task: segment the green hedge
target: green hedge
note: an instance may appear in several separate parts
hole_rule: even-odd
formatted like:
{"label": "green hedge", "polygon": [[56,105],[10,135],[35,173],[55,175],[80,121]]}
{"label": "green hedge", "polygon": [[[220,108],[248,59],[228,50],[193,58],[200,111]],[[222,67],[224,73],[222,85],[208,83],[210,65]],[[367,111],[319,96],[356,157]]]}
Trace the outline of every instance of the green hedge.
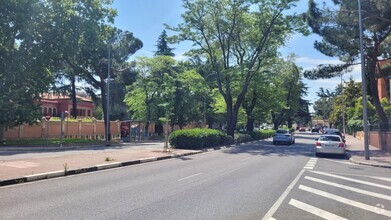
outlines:
{"label": "green hedge", "polygon": [[209,129],[203,129],[197,128],[195,129],[187,129],[174,131],[169,138],[170,145],[174,148],[185,149],[198,149],[209,148],[221,145],[231,141],[225,134],[217,130]]}
{"label": "green hedge", "polygon": [[266,139],[273,136],[275,132],[275,130],[257,130],[250,133],[250,134],[253,139],[256,140]]}
{"label": "green hedge", "polygon": [[247,142],[252,141],[254,140],[250,134],[242,133],[235,133],[234,136],[235,143],[243,143]]}

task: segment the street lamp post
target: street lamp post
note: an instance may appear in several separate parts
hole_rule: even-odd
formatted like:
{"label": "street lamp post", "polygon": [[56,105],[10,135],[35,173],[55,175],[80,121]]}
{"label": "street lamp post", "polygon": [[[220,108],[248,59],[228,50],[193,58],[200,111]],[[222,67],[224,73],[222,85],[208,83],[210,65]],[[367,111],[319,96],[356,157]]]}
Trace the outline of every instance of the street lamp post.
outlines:
{"label": "street lamp post", "polygon": [[108,41],[108,71],[106,91],[107,96],[106,99],[106,141],[106,146],[109,146],[110,144],[110,135],[111,137],[110,128],[109,108],[109,104],[110,86],[110,79],[111,61],[111,44],[117,40],[117,38],[127,35],[129,34],[126,32],[115,36]]}
{"label": "street lamp post", "polygon": [[362,87],[362,95],[363,113],[363,117],[364,137],[365,161],[370,159],[369,150],[369,142],[368,137],[369,139],[368,130],[367,107],[366,91],[366,87],[365,66],[365,60],[363,48],[363,35],[362,25],[361,4],[361,0],[358,0],[358,4],[359,22],[359,26],[360,46],[361,66]]}
{"label": "street lamp post", "polygon": [[[206,123],[206,93],[204,93],[204,112],[203,117],[204,115],[203,119],[203,123],[205,127]],[[204,79],[206,80],[204,81],[206,81],[208,77],[215,74],[216,73],[211,73],[207,75],[206,75]]]}

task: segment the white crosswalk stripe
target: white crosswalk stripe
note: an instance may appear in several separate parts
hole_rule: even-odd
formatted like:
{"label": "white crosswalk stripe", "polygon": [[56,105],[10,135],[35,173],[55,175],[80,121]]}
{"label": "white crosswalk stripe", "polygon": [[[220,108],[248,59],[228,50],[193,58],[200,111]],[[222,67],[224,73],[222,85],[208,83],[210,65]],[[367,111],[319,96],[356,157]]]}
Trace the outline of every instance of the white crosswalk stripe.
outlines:
{"label": "white crosswalk stripe", "polygon": [[349,181],[354,182],[371,186],[374,186],[380,188],[391,190],[391,186],[388,186],[380,184],[360,180],[346,177],[338,175],[328,173],[324,172],[316,171],[310,171],[310,172],[322,175],[336,178]]}
{"label": "white crosswalk stripe", "polygon": [[325,219],[341,220],[345,220],[347,219],[334,214],[318,208],[307,204],[294,199],[291,199],[289,203],[291,205],[295,207],[310,213],[318,216]]}
{"label": "white crosswalk stripe", "polygon": [[391,201],[391,196],[389,196],[382,194],[372,192],[348,186],[331,182],[307,176],[303,177],[308,180],[309,180],[320,183],[336,187],[348,190],[359,193],[375,197]]}
{"label": "white crosswalk stripe", "polygon": [[304,169],[311,169],[311,170],[315,167],[317,160],[317,158],[310,158],[310,159],[305,166]]}
{"label": "white crosswalk stripe", "polygon": [[359,202],[342,197],[337,195],[320,190],[316,189],[303,185],[299,185],[299,189],[308,192],[330,199],[346,204],[352,206],[371,212],[389,217],[391,218],[391,211],[383,209],[379,209],[379,207],[369,205]]}

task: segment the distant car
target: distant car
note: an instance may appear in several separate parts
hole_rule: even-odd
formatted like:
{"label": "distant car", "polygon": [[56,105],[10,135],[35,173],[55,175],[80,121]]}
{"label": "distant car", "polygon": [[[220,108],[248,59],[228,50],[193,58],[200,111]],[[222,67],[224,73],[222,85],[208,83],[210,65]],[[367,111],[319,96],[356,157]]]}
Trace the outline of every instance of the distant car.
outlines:
{"label": "distant car", "polygon": [[275,145],[279,143],[292,144],[296,143],[295,142],[295,140],[294,136],[290,131],[282,129],[280,129],[276,131],[276,132],[273,136],[273,144]]}
{"label": "distant car", "polygon": [[318,133],[319,133],[319,128],[317,127],[312,127],[311,132],[311,133],[315,133],[313,132]]}
{"label": "distant car", "polygon": [[299,132],[305,132],[307,130],[303,127],[300,127],[299,130]]}
{"label": "distant car", "polygon": [[324,129],[323,132],[323,134],[336,135],[340,136],[342,138],[343,142],[346,142],[345,137],[345,135],[337,129]]}
{"label": "distant car", "polygon": [[346,146],[342,139],[339,135],[332,135],[326,134],[328,135],[321,135],[317,140],[315,144],[315,154],[318,158],[321,154],[334,154],[345,155],[346,147]]}

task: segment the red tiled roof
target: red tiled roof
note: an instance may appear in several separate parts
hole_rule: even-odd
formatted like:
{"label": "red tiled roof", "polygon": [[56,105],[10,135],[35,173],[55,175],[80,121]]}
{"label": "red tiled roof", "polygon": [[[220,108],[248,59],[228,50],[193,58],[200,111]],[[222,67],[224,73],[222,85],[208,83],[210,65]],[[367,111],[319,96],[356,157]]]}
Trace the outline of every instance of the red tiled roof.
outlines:
{"label": "red tiled roof", "polygon": [[[41,98],[43,99],[50,100],[69,100],[71,99],[70,96],[65,95],[61,94],[45,93],[43,93]],[[76,95],[76,98],[82,101],[88,102],[92,102],[92,99],[88,97],[84,97],[79,95]]]}

